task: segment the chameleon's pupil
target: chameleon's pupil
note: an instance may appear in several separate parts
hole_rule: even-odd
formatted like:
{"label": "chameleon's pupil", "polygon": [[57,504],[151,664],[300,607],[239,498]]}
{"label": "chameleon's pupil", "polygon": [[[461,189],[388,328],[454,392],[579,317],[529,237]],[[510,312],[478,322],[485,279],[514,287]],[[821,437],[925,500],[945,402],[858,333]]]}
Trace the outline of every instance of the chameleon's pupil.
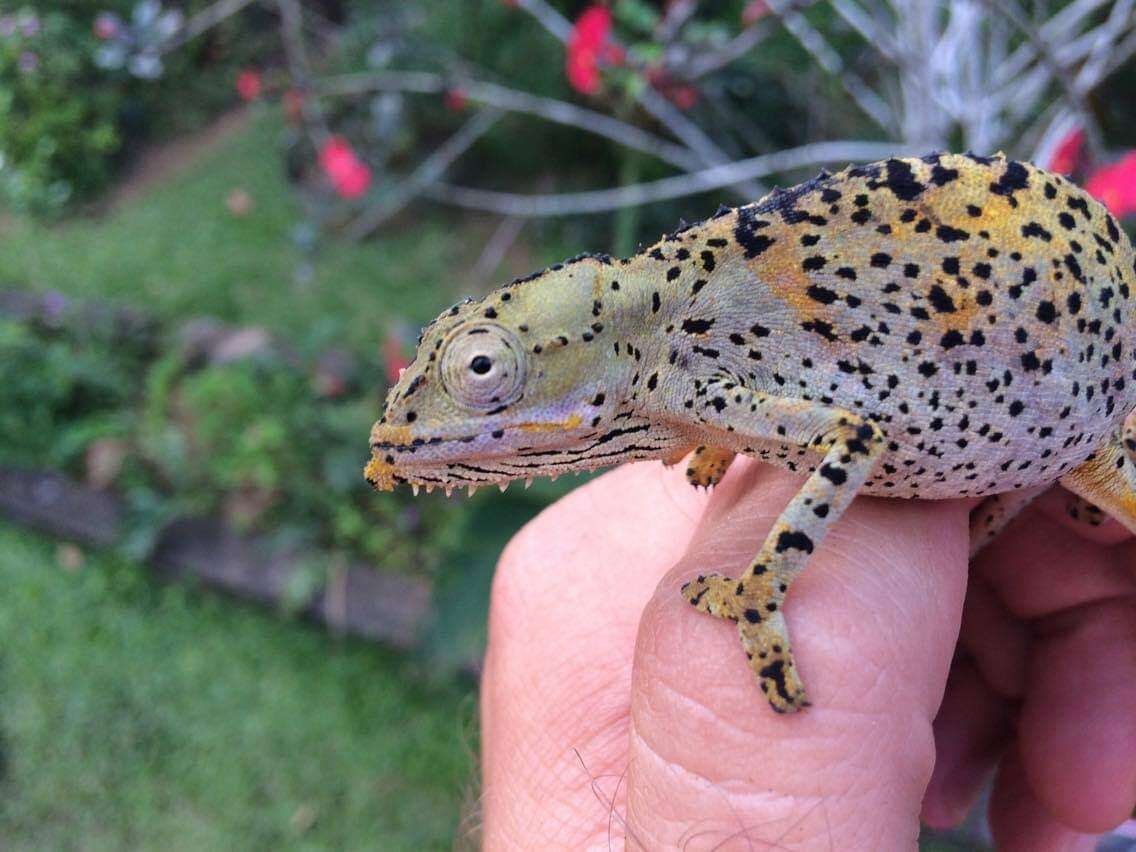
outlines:
{"label": "chameleon's pupil", "polygon": [[471,369],[475,374],[483,375],[489,372],[492,367],[492,363],[491,359],[484,355],[477,355],[472,360],[470,364]]}

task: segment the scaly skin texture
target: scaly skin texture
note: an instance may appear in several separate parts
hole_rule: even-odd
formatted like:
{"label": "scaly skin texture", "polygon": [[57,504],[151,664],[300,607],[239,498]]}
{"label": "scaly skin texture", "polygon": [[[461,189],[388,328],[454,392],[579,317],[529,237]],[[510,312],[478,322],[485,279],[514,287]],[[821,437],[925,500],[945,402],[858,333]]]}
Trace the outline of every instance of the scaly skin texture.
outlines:
{"label": "scaly skin texture", "polygon": [[922,498],[987,497],[972,516],[973,550],[990,539],[1045,486],[1057,481],[1136,531],[1136,348],[1131,287],[1136,278],[1132,245],[1105,208],[1064,178],[1002,157],[942,154],[851,167],[684,228],[630,259],[582,256],[448,310],[424,330],[416,359],[388,395],[386,415],[372,429],[367,479],[381,491],[402,483],[430,487],[477,486],[655,457],[673,464],[695,448],[686,473],[695,486],[716,484],[739,451],[808,475],[803,487],[779,517],[760,551],[739,576],[699,575],[682,589],[692,607],[734,622],[761,688],[776,711],[792,712],[808,704],[790,646],[781,606],[788,588],[824,535],[857,493]]}

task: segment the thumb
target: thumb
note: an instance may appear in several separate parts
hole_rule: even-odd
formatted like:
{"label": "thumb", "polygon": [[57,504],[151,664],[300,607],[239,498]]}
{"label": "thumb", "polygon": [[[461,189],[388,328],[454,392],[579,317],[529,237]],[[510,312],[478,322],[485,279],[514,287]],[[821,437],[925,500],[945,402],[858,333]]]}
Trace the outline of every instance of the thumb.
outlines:
{"label": "thumb", "polygon": [[921,800],[935,760],[932,722],[941,699],[959,627],[966,579],[966,508],[960,503],[858,499],[824,542],[787,595],[786,614],[797,662],[814,706],[793,716],[777,716],[767,705],[742,650],[734,625],[694,611],[679,595],[681,584],[697,574],[717,571],[737,577],[761,546],[763,536],[800,484],[800,479],[753,464],[728,476],[714,494],[685,556],[659,585],[640,622],[633,666],[627,812],[629,836],[645,848],[716,848],[746,841],[778,848],[915,848]]}

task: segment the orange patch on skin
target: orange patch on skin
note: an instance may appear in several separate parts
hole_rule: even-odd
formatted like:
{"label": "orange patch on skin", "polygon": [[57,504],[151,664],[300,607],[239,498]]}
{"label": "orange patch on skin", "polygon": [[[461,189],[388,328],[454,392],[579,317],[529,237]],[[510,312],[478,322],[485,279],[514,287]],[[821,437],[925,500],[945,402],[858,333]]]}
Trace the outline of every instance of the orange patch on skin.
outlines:
{"label": "orange patch on skin", "polygon": [[394,467],[377,456],[373,456],[364,468],[365,477],[377,491],[392,491],[395,486],[393,475]]}
{"label": "orange patch on skin", "polygon": [[566,420],[561,422],[545,423],[525,423],[519,424],[517,428],[522,430],[531,432],[552,431],[566,431],[577,427],[582,423],[582,418],[578,415],[573,415]]}
{"label": "orange patch on skin", "polygon": [[394,426],[376,422],[372,428],[370,435],[370,442],[397,445],[409,445],[414,439],[413,430],[408,426]]}

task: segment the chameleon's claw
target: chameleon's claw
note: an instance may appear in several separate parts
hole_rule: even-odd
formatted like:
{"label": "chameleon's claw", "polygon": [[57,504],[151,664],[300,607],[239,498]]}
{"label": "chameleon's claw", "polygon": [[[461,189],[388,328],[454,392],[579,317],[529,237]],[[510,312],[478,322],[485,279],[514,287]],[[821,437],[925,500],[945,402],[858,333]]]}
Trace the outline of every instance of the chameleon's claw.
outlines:
{"label": "chameleon's claw", "polygon": [[413,496],[417,496],[419,494],[419,490],[420,486],[416,483],[412,483],[411,488]]}

